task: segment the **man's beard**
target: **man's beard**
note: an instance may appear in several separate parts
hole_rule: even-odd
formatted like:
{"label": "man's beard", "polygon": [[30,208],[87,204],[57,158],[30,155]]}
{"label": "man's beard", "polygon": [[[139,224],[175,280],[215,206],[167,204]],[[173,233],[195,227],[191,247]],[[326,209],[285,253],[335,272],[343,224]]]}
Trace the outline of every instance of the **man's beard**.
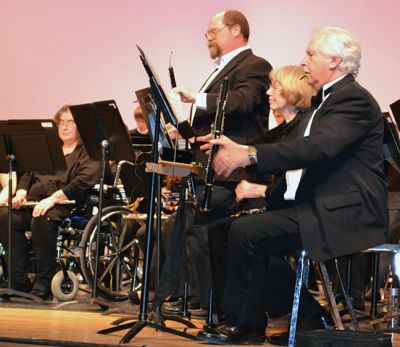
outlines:
{"label": "man's beard", "polygon": [[216,58],[220,57],[221,51],[220,47],[217,45],[209,45],[209,52],[210,56],[212,59],[216,59]]}

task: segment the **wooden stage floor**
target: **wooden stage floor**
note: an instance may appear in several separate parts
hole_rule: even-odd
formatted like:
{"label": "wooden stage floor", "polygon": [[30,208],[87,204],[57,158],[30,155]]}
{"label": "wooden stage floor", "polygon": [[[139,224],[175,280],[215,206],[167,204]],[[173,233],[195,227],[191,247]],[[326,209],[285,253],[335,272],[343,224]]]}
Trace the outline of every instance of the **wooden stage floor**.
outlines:
{"label": "wooden stage floor", "polygon": [[[120,340],[128,332],[126,330],[106,335],[97,334],[98,330],[112,327],[111,323],[120,317],[138,317],[137,311],[139,307],[132,307],[127,303],[123,304],[118,303],[121,309],[125,310],[125,313],[113,313],[106,316],[98,305],[82,304],[67,306],[61,309],[56,309],[56,304],[49,302],[42,304],[32,302],[25,299],[13,298],[5,302],[0,300],[0,346],[74,346],[120,346]],[[157,331],[150,327],[145,327],[124,346],[156,347],[205,346],[209,344],[202,341],[195,341],[166,332]],[[283,330],[286,324],[286,320],[273,320],[268,329],[269,334]],[[195,335],[204,324],[203,320],[192,319],[191,322],[196,325],[197,329],[187,329],[187,333]],[[167,327],[183,331],[186,326],[172,321],[167,321]],[[264,346],[270,346],[266,342]]]}
{"label": "wooden stage floor", "polygon": [[[114,313],[105,316],[97,305],[79,305],[67,307],[62,309],[55,309],[55,305],[51,303],[39,304],[28,302],[24,299],[13,299],[7,302],[0,301],[0,346],[66,346],[120,346],[119,340],[126,334],[127,330],[105,335],[97,334],[98,330],[109,328],[114,320],[123,317],[130,317],[126,314]],[[205,346],[209,344],[201,341],[195,341],[165,332],[161,332],[146,326],[142,331],[130,340],[125,346],[156,347]],[[287,323],[285,319],[271,321],[267,331],[267,335],[283,330]],[[168,321],[166,326],[183,331],[184,325],[175,322]],[[394,334],[393,346],[400,346],[399,334]],[[191,320],[200,329],[205,321]],[[127,306],[124,308],[132,312],[130,316],[136,318],[138,314],[133,312],[133,308]],[[198,329],[187,329],[188,333],[196,335]],[[272,346],[266,342],[263,346]]]}

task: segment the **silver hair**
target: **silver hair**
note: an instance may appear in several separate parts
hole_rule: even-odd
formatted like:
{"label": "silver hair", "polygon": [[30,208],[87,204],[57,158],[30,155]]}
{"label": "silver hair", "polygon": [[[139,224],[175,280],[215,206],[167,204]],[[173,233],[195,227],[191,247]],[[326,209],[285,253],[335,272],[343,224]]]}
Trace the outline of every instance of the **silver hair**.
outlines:
{"label": "silver hair", "polygon": [[340,56],[342,60],[338,66],[341,71],[352,74],[355,78],[357,75],[360,67],[361,53],[361,47],[358,39],[351,33],[343,28],[327,26],[317,30],[313,34],[311,40],[312,41],[317,44],[322,53],[332,56]]}

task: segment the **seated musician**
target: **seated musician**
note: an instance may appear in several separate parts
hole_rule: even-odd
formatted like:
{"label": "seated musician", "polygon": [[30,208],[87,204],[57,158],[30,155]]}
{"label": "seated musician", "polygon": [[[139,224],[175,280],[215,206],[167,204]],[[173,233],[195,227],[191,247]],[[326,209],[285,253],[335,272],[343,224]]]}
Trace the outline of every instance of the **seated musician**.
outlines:
{"label": "seated musician", "polygon": [[[76,203],[84,203],[88,189],[100,181],[101,163],[91,161],[81,141],[75,122],[68,106],[63,106],[55,115],[54,120],[58,127],[58,132],[66,162],[67,170],[59,170],[52,174],[44,174],[36,172],[25,173],[20,179],[15,196],[13,200],[12,261],[11,286],[17,290],[31,293],[44,299],[50,295],[50,286],[52,277],[56,269],[55,254],[58,222],[70,214],[73,206],[63,203],[74,199]],[[36,259],[37,272],[33,287],[28,277],[28,262],[27,241],[24,232],[28,230],[32,231],[32,244]],[[0,225],[7,226],[7,209],[3,207],[0,211]],[[3,227],[0,231],[0,241],[6,244],[7,250],[8,241],[7,228]],[[33,209],[23,205],[30,200],[39,201]]]}
{"label": "seated musician", "polygon": [[131,137],[136,136],[148,136],[148,129],[147,124],[144,118],[140,105],[138,105],[134,110],[134,117],[136,124],[136,128],[133,129],[129,131],[129,133]]}
{"label": "seated musician", "polygon": [[[305,109],[309,109],[311,97],[315,94],[314,89],[307,83],[306,79],[302,79],[304,72],[300,66],[285,66],[271,70],[269,75],[271,85],[267,92],[270,107],[274,114],[281,115],[284,121],[279,125],[266,133],[261,137],[256,139],[251,143],[264,143],[287,142],[299,136],[298,131],[298,124],[305,115]],[[287,264],[283,257],[272,255],[268,267],[268,276],[269,280],[265,298],[266,310],[270,318],[282,316],[290,312],[293,295],[293,288],[287,288],[287,283],[293,281],[293,275],[288,269]],[[269,209],[282,208],[291,204],[282,199],[280,192],[283,186],[272,183],[279,180],[279,175],[272,178],[268,175],[267,179],[260,178],[259,182],[251,182],[243,180],[235,187],[236,202],[248,201],[250,199],[265,198],[265,206]],[[209,240],[214,271],[213,278],[214,292],[220,312],[224,313],[221,306],[229,253],[227,244],[229,236],[228,227],[215,229],[220,232],[209,233]],[[303,304],[299,315],[308,315],[309,311],[317,311],[320,306],[304,291],[302,299]],[[275,291],[283,293],[279,300],[273,300]]]}
{"label": "seated musician", "polygon": [[[307,82],[319,92],[312,109],[298,126],[302,128],[302,135],[287,143],[257,145],[249,149],[223,137],[211,142],[220,146],[213,162],[216,173],[228,176],[237,167],[255,165],[258,174],[283,173],[282,182],[286,187],[283,198],[291,206],[241,218],[232,223],[229,230],[229,260],[223,307],[228,317],[228,324],[217,328],[214,333],[206,336],[209,341],[220,344],[262,343],[265,339],[265,329],[268,322],[264,307],[260,303],[265,295],[268,276],[265,266],[270,254],[286,254],[303,248],[312,259],[322,261],[358,252],[385,242],[388,223],[387,190],[382,161],[383,121],[380,108],[372,95],[354,80],[360,65],[361,51],[359,41],[349,32],[343,28],[325,27],[315,32],[307,48],[302,64],[307,75]],[[287,335],[282,335],[274,342],[283,343]],[[311,321],[318,323],[318,311]],[[276,292],[276,300],[283,293]]]}

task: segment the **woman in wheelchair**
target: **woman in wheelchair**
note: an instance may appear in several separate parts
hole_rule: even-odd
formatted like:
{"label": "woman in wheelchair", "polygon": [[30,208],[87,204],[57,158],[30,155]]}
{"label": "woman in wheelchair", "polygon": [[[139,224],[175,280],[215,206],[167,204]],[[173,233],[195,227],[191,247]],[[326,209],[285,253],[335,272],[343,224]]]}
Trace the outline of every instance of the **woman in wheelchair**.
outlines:
{"label": "woman in wheelchair", "polygon": [[[54,120],[58,127],[58,132],[67,166],[66,170],[58,170],[53,174],[44,174],[36,172],[29,172],[21,176],[13,202],[13,226],[11,280],[12,288],[20,291],[29,292],[44,299],[51,294],[50,286],[51,280],[56,270],[55,253],[58,223],[70,215],[73,205],[66,203],[74,200],[77,205],[85,203],[87,190],[100,181],[100,162],[91,161],[81,141],[75,122],[68,106],[63,106],[55,115]],[[36,257],[36,276],[33,284],[28,278],[29,262],[27,240],[24,233],[29,230],[32,232],[32,244]],[[0,240],[8,251],[7,223],[7,208],[0,208],[0,217]],[[38,201],[33,208],[25,205],[27,201]]]}

